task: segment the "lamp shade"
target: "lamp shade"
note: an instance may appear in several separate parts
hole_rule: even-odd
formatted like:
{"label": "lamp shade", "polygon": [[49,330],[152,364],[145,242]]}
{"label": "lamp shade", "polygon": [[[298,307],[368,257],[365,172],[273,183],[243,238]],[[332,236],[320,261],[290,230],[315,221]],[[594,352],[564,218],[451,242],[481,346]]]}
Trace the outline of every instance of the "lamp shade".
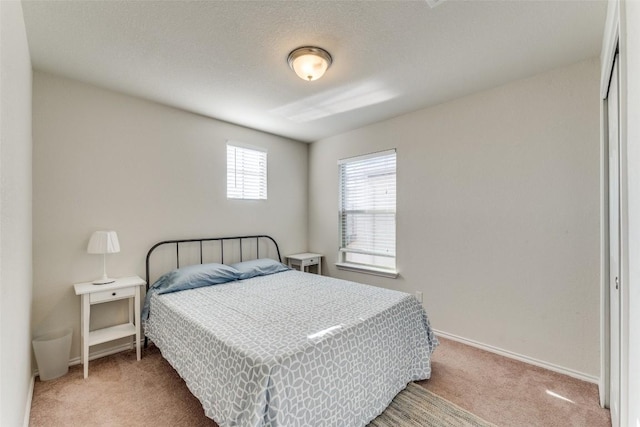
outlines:
{"label": "lamp shade", "polygon": [[120,247],[116,231],[97,231],[92,234],[89,242],[87,250],[88,254],[101,254],[116,253],[120,252]]}

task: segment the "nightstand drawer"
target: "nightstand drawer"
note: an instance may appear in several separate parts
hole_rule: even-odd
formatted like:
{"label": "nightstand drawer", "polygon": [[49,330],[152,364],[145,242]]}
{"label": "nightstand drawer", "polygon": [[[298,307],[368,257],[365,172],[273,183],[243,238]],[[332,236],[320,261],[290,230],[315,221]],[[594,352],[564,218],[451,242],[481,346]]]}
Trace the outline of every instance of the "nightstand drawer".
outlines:
{"label": "nightstand drawer", "polygon": [[304,259],[303,264],[307,266],[314,265],[318,264],[319,259],[317,258],[311,258],[306,260],[305,261]]}
{"label": "nightstand drawer", "polygon": [[90,302],[91,304],[126,298],[134,297],[135,293],[135,287],[131,287],[129,288],[119,289],[96,292],[90,294]]}

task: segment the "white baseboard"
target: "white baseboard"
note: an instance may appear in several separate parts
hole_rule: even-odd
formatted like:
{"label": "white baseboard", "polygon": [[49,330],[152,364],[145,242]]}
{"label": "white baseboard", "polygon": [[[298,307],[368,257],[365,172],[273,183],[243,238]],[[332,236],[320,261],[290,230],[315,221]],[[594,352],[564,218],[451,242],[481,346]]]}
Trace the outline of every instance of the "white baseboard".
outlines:
{"label": "white baseboard", "polygon": [[[89,353],[89,361],[110,355],[118,353],[124,351],[130,350],[136,348],[131,343],[127,343],[117,346],[108,348],[104,350]],[[77,365],[82,363],[81,357],[79,356],[69,360],[69,366]],[[141,340],[141,344],[145,341]]]}
{"label": "white baseboard", "polygon": [[34,373],[31,377],[30,384],[27,396],[26,405],[24,415],[23,423],[23,427],[29,427],[30,419],[30,414],[32,403],[34,389],[35,377]]}
{"label": "white baseboard", "polygon": [[516,353],[489,345],[434,329],[436,335],[493,353],[523,362],[569,376],[581,380],[591,383],[598,384],[600,379],[598,377],[553,364]]}
{"label": "white baseboard", "polygon": [[[117,346],[108,348],[100,351],[90,352],[89,357],[89,361],[93,360],[110,355],[129,350],[135,348],[131,343],[127,343]],[[77,365],[82,363],[81,357],[79,356],[74,358],[70,359],[68,365],[71,366]],[[37,369],[34,374],[34,377],[40,375]],[[141,348],[144,343],[144,338],[141,341]]]}

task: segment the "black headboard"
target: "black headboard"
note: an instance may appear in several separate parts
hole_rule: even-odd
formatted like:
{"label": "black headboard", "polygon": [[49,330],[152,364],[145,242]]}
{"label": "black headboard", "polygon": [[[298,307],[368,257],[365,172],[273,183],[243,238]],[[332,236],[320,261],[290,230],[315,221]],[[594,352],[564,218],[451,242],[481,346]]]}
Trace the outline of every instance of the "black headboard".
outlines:
{"label": "black headboard", "polygon": [[219,259],[215,260],[207,260],[207,262],[219,262],[224,264],[225,256],[225,243],[237,241],[240,245],[232,245],[235,250],[232,251],[232,256],[227,258],[243,261],[245,252],[255,249],[255,255],[252,259],[260,257],[260,242],[264,241],[272,243],[277,253],[278,261],[282,262],[281,256],[277,242],[271,237],[267,235],[251,235],[249,236],[219,237],[172,240],[168,240],[159,242],[152,246],[148,252],[146,258],[146,271],[147,291],[151,284],[150,277],[150,258],[153,252],[158,248],[165,245],[175,245],[176,255],[176,268],[180,268],[180,245],[190,243],[199,243],[200,264],[203,264],[203,242],[219,242]]}

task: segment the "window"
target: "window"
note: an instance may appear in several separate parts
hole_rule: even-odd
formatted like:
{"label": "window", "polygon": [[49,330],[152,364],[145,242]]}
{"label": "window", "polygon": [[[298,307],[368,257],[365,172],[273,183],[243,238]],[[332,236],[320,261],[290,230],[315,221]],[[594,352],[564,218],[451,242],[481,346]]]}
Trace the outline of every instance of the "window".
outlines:
{"label": "window", "polygon": [[340,198],[339,203],[340,251],[339,266],[348,268],[395,271],[396,219],[396,149],[347,159],[339,160],[339,170]]}
{"label": "window", "polygon": [[249,148],[228,143],[227,146],[227,198],[232,199],[255,199],[253,200],[267,199],[267,152],[259,149]]}

